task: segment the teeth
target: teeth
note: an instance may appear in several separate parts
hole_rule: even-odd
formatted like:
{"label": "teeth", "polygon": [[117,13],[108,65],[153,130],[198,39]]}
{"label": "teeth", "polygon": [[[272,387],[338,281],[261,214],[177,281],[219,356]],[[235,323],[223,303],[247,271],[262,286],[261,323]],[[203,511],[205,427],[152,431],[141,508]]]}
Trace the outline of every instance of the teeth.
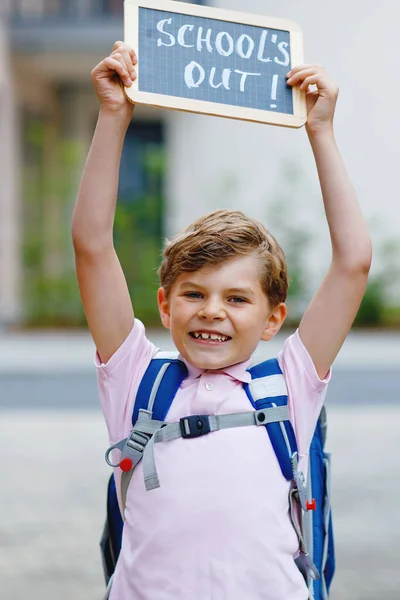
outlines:
{"label": "teeth", "polygon": [[226,336],[220,336],[222,335],[200,332],[193,332],[193,336],[197,339],[201,338],[205,340],[210,339],[214,341],[218,341],[223,342],[228,340],[229,338]]}

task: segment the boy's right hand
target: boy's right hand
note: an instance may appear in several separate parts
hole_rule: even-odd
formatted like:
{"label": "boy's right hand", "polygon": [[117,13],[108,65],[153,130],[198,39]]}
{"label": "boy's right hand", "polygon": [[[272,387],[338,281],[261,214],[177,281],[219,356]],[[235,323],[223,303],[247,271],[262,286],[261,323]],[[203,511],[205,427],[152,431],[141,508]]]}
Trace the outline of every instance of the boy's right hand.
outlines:
{"label": "boy's right hand", "polygon": [[130,87],[136,77],[135,67],[137,60],[135,53],[129,45],[121,41],[117,41],[114,45],[112,53],[98,64],[91,72],[92,81],[100,104],[100,109],[104,112],[113,113],[132,114],[133,106],[126,97],[124,93],[123,86]]}

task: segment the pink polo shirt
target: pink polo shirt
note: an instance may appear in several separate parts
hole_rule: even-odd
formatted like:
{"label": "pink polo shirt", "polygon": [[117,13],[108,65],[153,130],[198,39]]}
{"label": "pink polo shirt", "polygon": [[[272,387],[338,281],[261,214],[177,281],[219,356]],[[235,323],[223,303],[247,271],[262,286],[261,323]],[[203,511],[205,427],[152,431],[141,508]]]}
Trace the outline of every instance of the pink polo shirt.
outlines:
{"label": "pink polo shirt", "polygon": [[[179,439],[154,445],[160,488],[148,492],[145,488],[141,463],[135,468],[128,491],[121,552],[109,600],[307,600],[308,594],[304,581],[293,560],[298,550],[298,542],[288,514],[289,483],[283,477],[267,433],[264,427],[245,427],[218,431],[195,439]],[[101,364],[96,356],[100,397],[111,444],[129,435],[134,401],[140,381],[151,359],[158,350],[146,337],[143,324],[137,318],[132,331],[107,364]],[[217,372],[204,371],[187,364],[189,373],[177,393],[166,419],[169,423],[191,414],[223,414],[253,410],[241,383],[250,381],[248,361]],[[287,339],[278,357],[288,388],[290,417],[296,433],[302,468],[306,468],[309,447],[326,392],[328,379],[321,381],[297,332]],[[115,469],[117,488],[120,480],[120,469]]]}

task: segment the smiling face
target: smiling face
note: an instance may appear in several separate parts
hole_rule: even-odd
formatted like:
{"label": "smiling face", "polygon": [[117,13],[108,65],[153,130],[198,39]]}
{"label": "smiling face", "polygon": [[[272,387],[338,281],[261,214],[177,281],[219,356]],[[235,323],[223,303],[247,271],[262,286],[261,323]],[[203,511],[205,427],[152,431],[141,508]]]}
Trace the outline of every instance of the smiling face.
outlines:
{"label": "smiling face", "polygon": [[181,355],[193,365],[199,368],[214,370],[223,368],[249,359],[261,339],[266,340],[271,339],[278,331],[286,315],[286,306],[282,303],[271,309],[260,282],[260,267],[258,258],[253,254],[237,257],[215,266],[206,266],[194,272],[184,272],[179,275],[173,285],[168,296],[163,288],[159,288],[158,299],[161,318],[164,326],[170,329],[174,343]]}

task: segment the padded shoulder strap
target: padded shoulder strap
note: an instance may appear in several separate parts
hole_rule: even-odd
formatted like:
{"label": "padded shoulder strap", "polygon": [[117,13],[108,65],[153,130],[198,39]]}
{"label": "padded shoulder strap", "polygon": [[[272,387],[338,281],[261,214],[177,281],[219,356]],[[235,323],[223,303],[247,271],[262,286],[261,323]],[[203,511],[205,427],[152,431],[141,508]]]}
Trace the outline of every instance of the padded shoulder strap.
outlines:
{"label": "padded shoulder strap", "polygon": [[137,420],[140,408],[152,411],[154,420],[164,420],[179,387],[181,383],[187,374],[187,369],[185,364],[176,358],[176,354],[159,353],[151,361],[140,383],[136,397],[132,417],[132,425],[134,426]]}
{"label": "padded shoulder strap", "polygon": [[[249,384],[244,384],[244,388],[249,399],[252,404],[257,410],[274,406],[286,406],[288,402],[288,395],[285,380],[277,359],[269,359],[249,369],[252,379]],[[294,454],[297,453],[297,445],[295,435],[291,422],[288,420],[274,423],[267,423],[266,428],[268,433],[283,475],[288,481],[293,479],[293,467],[291,459]]]}

